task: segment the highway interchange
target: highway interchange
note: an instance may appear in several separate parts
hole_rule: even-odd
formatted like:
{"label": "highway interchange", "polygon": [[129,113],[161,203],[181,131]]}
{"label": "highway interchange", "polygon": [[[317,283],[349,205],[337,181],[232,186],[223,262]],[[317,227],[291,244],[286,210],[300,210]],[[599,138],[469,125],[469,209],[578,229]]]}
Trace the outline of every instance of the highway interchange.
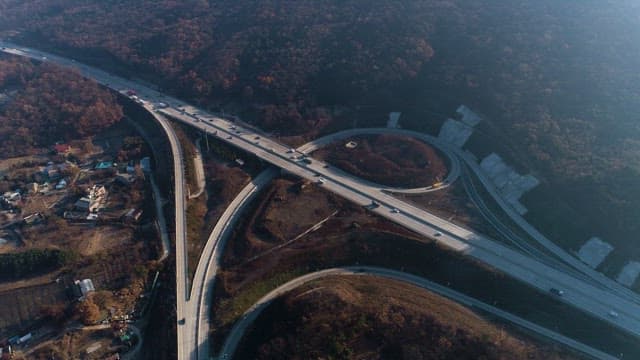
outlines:
{"label": "highway interchange", "polygon": [[[455,225],[390,195],[376,185],[362,181],[310,157],[303,161],[299,152],[292,153],[290,148],[254,131],[190,106],[183,102],[142,85],[68,59],[11,44],[2,43],[3,51],[16,55],[52,62],[79,70],[84,76],[91,78],[112,89],[125,94],[133,90],[140,103],[156,117],[168,135],[174,155],[176,222],[176,262],[178,337],[179,359],[207,359],[208,353],[200,350],[201,340],[206,334],[198,333],[199,324],[207,321],[201,317],[207,315],[206,306],[194,305],[207,303],[207,286],[212,280],[207,273],[216,273],[208,270],[217,242],[210,246],[210,255],[201,257],[207,264],[195,281],[192,292],[188,294],[184,224],[185,195],[181,152],[173,131],[162,115],[168,116],[200,129],[242,149],[288,172],[311,181],[317,181],[319,174],[324,180],[323,187],[359,205],[368,206],[374,202],[380,205],[372,212],[487,264],[542,291],[548,291],[552,288],[561,289],[566,293],[561,300],[636,336],[640,335],[640,301],[638,296],[601,275],[578,276],[573,272],[547,264],[464,228]],[[620,315],[614,318],[608,314],[613,311]],[[163,102],[167,107],[158,105]]]}

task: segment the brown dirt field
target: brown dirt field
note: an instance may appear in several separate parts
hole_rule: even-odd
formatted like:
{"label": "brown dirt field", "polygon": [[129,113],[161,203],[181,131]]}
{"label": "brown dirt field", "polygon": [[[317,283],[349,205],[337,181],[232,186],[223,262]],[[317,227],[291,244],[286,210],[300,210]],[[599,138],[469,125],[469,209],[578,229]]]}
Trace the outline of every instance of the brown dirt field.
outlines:
{"label": "brown dirt field", "polygon": [[[277,179],[268,194],[269,204],[259,216],[256,222],[258,232],[268,234],[277,242],[289,240],[302,233],[312,226],[329,216],[339,209],[336,198],[314,190],[315,185],[302,182],[294,182],[290,180]],[[303,189],[299,189],[303,184],[307,186]]]}
{"label": "brown dirt field", "polygon": [[51,283],[57,278],[57,274],[53,273],[49,273],[44,275],[22,280],[17,281],[7,282],[0,283],[0,293],[7,292],[11,290],[23,288],[28,287],[37,286]]}
{"label": "brown dirt field", "polygon": [[37,194],[29,195],[27,199],[22,206],[23,214],[32,214],[38,212],[42,213],[50,210],[55,204],[66,196],[66,191],[55,191],[45,195]]}
{"label": "brown dirt field", "polygon": [[[215,286],[214,302],[211,314],[212,343],[214,347],[219,346],[235,320],[262,296],[279,285],[302,274],[330,267],[362,264],[385,267],[418,275],[439,283],[552,329],[606,351],[622,352],[640,356],[636,340],[568,306],[545,293],[533,289],[463,255],[441,247],[430,240],[419,237],[339,198],[335,199],[335,206],[342,211],[319,229],[292,243],[279,247],[283,242],[265,232],[257,232],[265,210],[274,205],[269,202],[274,200],[268,195],[277,191],[273,187],[264,191],[257,199],[253,215],[246,217],[237,227],[225,250]],[[311,190],[332,197],[320,187],[311,186]],[[284,184],[290,180],[285,178],[277,183]],[[290,206],[280,203],[279,207],[285,208]],[[594,333],[603,335],[594,339]],[[264,253],[253,261],[248,260]]]}
{"label": "brown dirt field", "polygon": [[[51,358],[60,359],[82,359],[84,360],[103,359],[119,350],[122,346],[116,344],[113,340],[113,332],[109,329],[100,329],[96,330],[78,330],[68,332],[58,339],[47,343],[34,349],[30,349],[23,355],[19,353],[17,359],[47,359]],[[95,344],[100,344],[100,348],[89,354],[85,353],[87,349]]]}
{"label": "brown dirt field", "polygon": [[79,253],[84,256],[92,255],[98,253],[123,245],[127,245],[133,241],[133,229],[125,227],[107,225],[96,228],[88,229],[87,233],[83,236],[84,239],[78,248]]}
{"label": "brown dirt field", "polygon": [[[48,248],[71,249],[78,251],[84,255],[90,255],[95,253],[102,249],[108,249],[123,245],[129,244],[132,239],[133,231],[129,228],[119,225],[109,225],[95,226],[92,224],[74,224],[68,223],[54,215],[51,215],[45,224],[36,225],[25,227],[22,231],[23,238],[26,245],[25,249],[32,248]],[[104,232],[108,233],[107,237],[99,234]]]}
{"label": "brown dirt field", "polygon": [[16,232],[10,231],[6,231],[0,230],[0,237],[5,241],[0,246],[0,254],[14,252],[20,248],[21,242]]}
{"label": "brown dirt field", "polygon": [[540,342],[513,332],[501,324],[493,323],[470,309],[418,287],[387,279],[371,277],[331,277],[318,280],[298,288],[278,299],[260,316],[253,328],[245,337],[239,347],[238,358],[264,359],[281,358],[293,359],[314,358],[388,359],[479,359],[570,359],[575,358],[555,346]]}
{"label": "brown dirt field", "polygon": [[[314,157],[324,160],[345,171],[367,180],[386,186],[406,188],[425,187],[440,181],[446,177],[448,167],[446,159],[438,150],[427,144],[409,137],[394,135],[369,135],[349,138],[329,145],[315,152]],[[345,146],[350,142],[355,142],[358,146],[350,149]]]}
{"label": "brown dirt field", "polygon": [[41,316],[40,311],[44,306],[53,304],[64,303],[67,299],[65,291],[65,286],[63,283],[49,282],[44,284],[33,286],[29,286],[18,289],[4,291],[0,291],[0,338],[11,334],[18,329],[31,324],[34,319]]}
{"label": "brown dirt field", "polygon": [[[0,337],[7,335],[6,331],[12,331],[29,326],[36,320],[42,317],[41,310],[45,305],[53,305],[68,306],[70,302],[65,289],[77,279],[91,278],[98,291],[95,295],[102,311],[112,307],[118,313],[132,310],[139,296],[144,290],[146,275],[142,270],[150,267],[152,263],[147,250],[142,241],[102,252],[97,256],[88,256],[75,263],[73,268],[18,282],[3,283],[0,289]],[[61,278],[59,283],[55,281],[57,277]],[[112,291],[116,292],[117,296],[112,296]]]}
{"label": "brown dirt field", "polygon": [[188,268],[191,278],[195,272],[203,248],[215,224],[226,208],[240,191],[250,181],[250,176],[242,169],[228,164],[211,154],[203,151],[203,159],[206,182],[205,194],[197,198],[189,200],[187,212],[188,240],[187,248],[188,256]]}
{"label": "brown dirt field", "polygon": [[[258,265],[252,263],[246,263],[247,259],[253,258],[294,238],[338,210],[337,214],[324,224],[321,228],[286,247],[284,251],[302,252],[306,248],[312,248],[323,245],[318,243],[318,238],[342,234],[351,230],[361,228],[369,230],[377,229],[384,232],[388,231],[416,238],[414,234],[401,227],[383,221],[367,212],[364,208],[356,206],[314,184],[301,180],[286,178],[278,178],[257,199],[258,204],[251,216],[247,216],[244,223],[239,225],[239,241],[234,241],[224,254],[223,263],[231,265],[245,264],[248,270]],[[280,255],[274,253],[269,259],[276,262]],[[251,274],[251,270],[241,271],[246,274]]]}
{"label": "brown dirt field", "polygon": [[0,175],[4,176],[4,173],[8,171],[13,167],[19,167],[24,163],[48,161],[48,157],[44,155],[30,155],[28,156],[18,157],[14,158],[2,159],[0,161]]}

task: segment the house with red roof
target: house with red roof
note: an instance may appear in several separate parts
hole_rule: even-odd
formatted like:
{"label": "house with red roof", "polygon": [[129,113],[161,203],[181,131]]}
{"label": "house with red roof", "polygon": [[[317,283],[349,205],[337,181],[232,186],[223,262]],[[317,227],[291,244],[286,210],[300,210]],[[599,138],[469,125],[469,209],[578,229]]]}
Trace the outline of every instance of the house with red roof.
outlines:
{"label": "house with red roof", "polygon": [[55,146],[54,144],[54,149],[58,154],[63,155],[69,154],[71,150],[71,146],[68,144],[56,144]]}

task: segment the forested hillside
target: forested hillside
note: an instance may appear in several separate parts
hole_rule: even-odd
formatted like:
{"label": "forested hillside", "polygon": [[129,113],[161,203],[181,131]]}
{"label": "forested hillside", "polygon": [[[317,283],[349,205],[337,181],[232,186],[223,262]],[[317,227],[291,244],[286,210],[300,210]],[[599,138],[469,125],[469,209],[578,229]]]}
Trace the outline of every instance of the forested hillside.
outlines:
{"label": "forested hillside", "polygon": [[[394,110],[404,111],[403,125],[417,129],[433,129],[462,102],[485,114],[480,137],[473,140],[475,152],[497,151],[544,182],[530,201],[532,219],[550,230],[554,237],[572,246],[595,234],[615,243],[636,243],[638,238],[640,153],[640,6],[633,0],[564,2],[552,0],[533,1],[393,0],[356,1],[320,0],[293,1],[205,0],[178,1],[168,0],[113,1],[93,0],[0,0],[0,29],[6,38],[59,52],[152,81],[185,98],[206,106],[240,109],[256,116],[247,116],[262,127],[285,134],[312,134],[324,129],[351,126],[355,118],[360,126],[371,122],[369,115]],[[576,231],[564,232],[564,224],[574,222]],[[548,210],[555,210],[546,218],[540,217]]]}
{"label": "forested hillside", "polygon": [[122,112],[113,95],[101,88],[93,81],[86,79],[75,73],[50,65],[37,65],[25,60],[9,57],[0,59],[0,91],[5,99],[0,106],[0,151],[5,157],[20,156],[40,148],[52,145],[57,141],[66,141],[97,134],[123,117]]}

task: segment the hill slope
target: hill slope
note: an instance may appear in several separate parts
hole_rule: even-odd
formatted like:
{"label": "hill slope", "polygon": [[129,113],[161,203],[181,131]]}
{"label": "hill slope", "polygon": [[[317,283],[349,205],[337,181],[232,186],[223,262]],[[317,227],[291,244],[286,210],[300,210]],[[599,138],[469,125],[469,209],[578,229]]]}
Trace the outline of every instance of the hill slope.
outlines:
{"label": "hill slope", "polygon": [[48,48],[155,82],[184,97],[214,108],[233,109],[268,130],[311,137],[321,131],[356,125],[380,125],[387,110],[402,110],[404,127],[433,131],[462,102],[486,115],[470,146],[479,156],[495,150],[524,171],[531,171],[544,182],[525,201],[531,210],[529,219],[567,248],[575,249],[594,234],[618,246],[615,267],[628,259],[639,259],[640,207],[640,131],[638,116],[640,89],[640,6],[633,0],[564,2],[550,0],[501,2],[487,0],[471,3],[462,0],[396,1],[319,0],[315,1],[178,1],[27,0],[0,0],[0,35],[43,48]]}
{"label": "hill slope", "polygon": [[238,358],[249,359],[477,359],[557,359],[572,358],[546,345],[535,344],[532,340],[510,334],[511,330],[492,324],[466,308],[436,295],[415,287],[385,279],[332,277],[320,280],[295,290],[274,302],[259,318],[253,331],[240,344]]}

